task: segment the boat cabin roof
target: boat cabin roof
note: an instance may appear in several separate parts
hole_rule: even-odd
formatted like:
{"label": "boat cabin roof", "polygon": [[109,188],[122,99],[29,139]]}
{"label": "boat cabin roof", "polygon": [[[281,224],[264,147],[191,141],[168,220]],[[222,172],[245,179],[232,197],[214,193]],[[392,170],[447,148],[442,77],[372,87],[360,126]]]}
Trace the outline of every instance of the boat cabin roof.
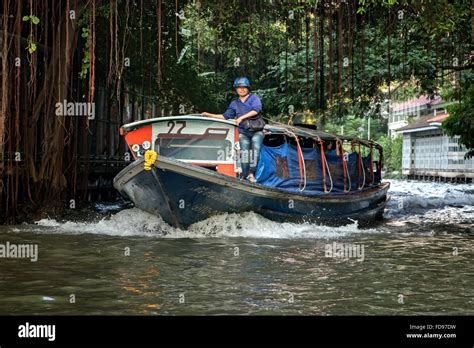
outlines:
{"label": "boat cabin roof", "polygon": [[[335,140],[339,139],[347,141],[354,141],[367,146],[371,146],[380,147],[380,145],[372,141],[368,141],[353,137],[339,135],[335,135],[328,133],[303,127],[281,124],[277,123],[271,124],[266,123],[265,131],[272,134],[281,134],[290,135],[294,134],[302,137],[326,140]],[[238,125],[232,120],[228,120],[204,117],[199,114],[191,114],[187,115],[170,116],[154,118],[135,122],[123,125],[122,128],[125,134],[129,132],[153,123],[174,120],[193,120],[213,122],[218,122],[231,125],[235,127]]]}

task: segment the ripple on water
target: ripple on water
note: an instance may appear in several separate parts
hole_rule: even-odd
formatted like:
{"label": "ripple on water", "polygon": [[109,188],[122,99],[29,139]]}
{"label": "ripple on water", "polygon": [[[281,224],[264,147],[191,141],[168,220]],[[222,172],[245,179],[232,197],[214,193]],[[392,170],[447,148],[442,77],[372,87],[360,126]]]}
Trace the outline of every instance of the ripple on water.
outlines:
{"label": "ripple on water", "polygon": [[[392,181],[386,223],[366,229],[359,228],[356,223],[341,227],[272,222],[254,213],[224,214],[195,224],[185,231],[170,227],[160,218],[135,209],[126,209],[98,222],[61,222],[51,219],[40,220],[35,224],[0,228],[0,237],[4,240],[17,241],[26,240],[39,244],[39,261],[35,263],[6,260],[0,264],[0,314],[191,314],[294,314],[327,315],[360,314],[474,314],[474,281],[472,235],[464,232],[472,227],[474,191],[469,186],[397,181]],[[325,246],[334,242],[364,244],[364,260],[333,258],[325,256]],[[77,303],[71,307],[68,296],[76,293]],[[179,303],[179,294],[186,294],[186,306]],[[131,257],[124,257],[124,248],[131,248]],[[403,304],[398,301],[403,294]]]}

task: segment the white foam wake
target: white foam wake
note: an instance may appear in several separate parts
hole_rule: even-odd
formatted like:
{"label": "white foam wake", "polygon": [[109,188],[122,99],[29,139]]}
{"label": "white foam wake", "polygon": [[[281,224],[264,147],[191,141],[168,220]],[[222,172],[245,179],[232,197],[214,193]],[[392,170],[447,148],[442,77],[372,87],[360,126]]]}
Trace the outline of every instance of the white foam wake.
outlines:
{"label": "white foam wake", "polygon": [[451,223],[465,222],[474,221],[474,185],[470,184],[455,184],[398,180],[388,180],[391,184],[389,192],[390,198],[385,216],[389,218],[406,218],[410,221],[412,217],[417,221]]}
{"label": "white foam wake", "polygon": [[[191,226],[186,230],[175,229],[164,222],[161,217],[152,215],[135,208],[123,210],[98,222],[59,222],[53,219],[43,219],[36,222],[35,226],[30,226],[33,232],[47,233],[94,234],[118,236],[139,236],[161,238],[221,238],[232,237],[293,239],[297,238],[318,239],[330,239],[343,237],[356,234],[379,233],[388,233],[383,229],[360,229],[356,223],[340,227],[332,227],[311,223],[280,223],[272,221],[252,212],[240,214],[222,214],[197,223]],[[394,180],[390,180],[391,186],[389,193],[392,199],[388,202],[385,216],[393,221],[409,221],[415,223],[467,223],[474,220],[474,185],[436,183]]]}
{"label": "white foam wake", "polygon": [[309,223],[280,223],[272,221],[252,212],[239,214],[225,214],[213,217],[190,226],[186,231],[174,228],[165,223],[161,217],[152,215],[135,208],[124,210],[110,217],[94,223],[84,222],[66,222],[62,223],[52,219],[43,219],[36,222],[37,232],[48,233],[59,233],[82,234],[86,233],[119,236],[140,236],[166,238],[216,238],[235,237],[258,238],[277,238],[286,239],[297,238],[322,239],[337,238],[355,234],[377,232],[373,229],[359,229],[357,223],[339,227],[332,227]]}

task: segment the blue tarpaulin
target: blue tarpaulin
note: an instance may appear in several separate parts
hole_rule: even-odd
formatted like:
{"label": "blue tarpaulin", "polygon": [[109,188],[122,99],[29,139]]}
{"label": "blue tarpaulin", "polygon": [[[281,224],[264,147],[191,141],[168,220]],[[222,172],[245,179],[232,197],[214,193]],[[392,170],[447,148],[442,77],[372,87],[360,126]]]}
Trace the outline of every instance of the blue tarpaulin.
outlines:
{"label": "blue tarpaulin", "polygon": [[[286,143],[277,147],[272,147],[262,146],[259,160],[256,172],[257,183],[286,190],[292,192],[300,192],[300,178],[301,178],[299,166],[297,150],[295,146]],[[322,173],[321,164],[320,153],[314,149],[307,149],[303,148],[302,151],[305,162],[306,174],[306,184],[305,193],[315,193],[324,191],[323,184],[322,175],[317,175]]]}
{"label": "blue tarpaulin", "polygon": [[[306,185],[303,191],[299,190],[305,185],[301,178],[298,157],[297,147],[286,143],[276,147],[262,146],[256,173],[256,179],[259,184],[284,190],[290,192],[301,193],[311,195],[324,193],[324,178],[321,161],[321,154],[319,149],[313,148],[302,148],[302,150],[306,172]],[[326,168],[326,186],[329,191],[331,184],[331,177],[333,186],[332,192],[344,192],[344,175],[342,157],[337,155],[334,152],[325,154],[329,171]],[[349,190],[349,178],[351,182],[350,187],[351,191],[357,191],[358,185],[363,183],[363,172],[359,179],[358,154],[354,152],[347,155],[346,190]],[[367,187],[370,180],[370,156],[366,156],[362,161],[364,165],[366,177],[365,186]]]}

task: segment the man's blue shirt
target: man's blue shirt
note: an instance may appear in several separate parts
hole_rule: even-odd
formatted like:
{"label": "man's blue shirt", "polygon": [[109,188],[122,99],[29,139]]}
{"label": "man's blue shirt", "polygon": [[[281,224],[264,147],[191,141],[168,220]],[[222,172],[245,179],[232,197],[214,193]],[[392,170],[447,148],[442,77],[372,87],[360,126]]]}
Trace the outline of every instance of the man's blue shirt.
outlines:
{"label": "man's blue shirt", "polygon": [[[236,119],[245,114],[253,110],[260,114],[262,111],[262,105],[259,97],[254,94],[250,93],[245,101],[246,102],[241,102],[239,97],[237,100],[233,100],[230,104],[228,108],[223,115],[225,119]],[[239,132],[248,135],[244,128],[239,124]],[[242,112],[241,114],[236,103],[239,103],[240,108]]]}

